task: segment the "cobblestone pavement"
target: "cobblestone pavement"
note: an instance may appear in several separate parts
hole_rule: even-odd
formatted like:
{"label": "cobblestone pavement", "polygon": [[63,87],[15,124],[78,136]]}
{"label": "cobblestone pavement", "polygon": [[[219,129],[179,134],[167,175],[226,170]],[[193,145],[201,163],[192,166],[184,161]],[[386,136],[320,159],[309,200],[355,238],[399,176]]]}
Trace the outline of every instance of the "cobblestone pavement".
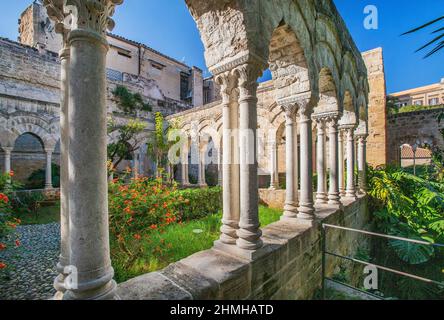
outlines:
{"label": "cobblestone pavement", "polygon": [[0,253],[0,260],[10,265],[14,266],[0,272],[0,300],[40,300],[49,299],[56,293],[52,286],[56,273],[56,266],[59,254],[60,234],[60,226],[57,222],[52,224],[42,225],[19,226],[17,229],[21,243],[21,247],[13,250],[7,250]]}

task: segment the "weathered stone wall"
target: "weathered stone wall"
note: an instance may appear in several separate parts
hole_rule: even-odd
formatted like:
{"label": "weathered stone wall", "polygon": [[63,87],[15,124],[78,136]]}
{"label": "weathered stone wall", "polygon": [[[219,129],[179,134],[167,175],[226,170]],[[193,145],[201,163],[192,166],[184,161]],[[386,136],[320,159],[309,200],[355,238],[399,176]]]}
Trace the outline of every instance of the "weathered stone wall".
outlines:
{"label": "weathered stone wall", "polygon": [[[227,300],[256,299],[260,300],[271,299],[281,299],[290,300],[311,299],[321,286],[321,230],[319,226],[315,227],[280,221],[263,228],[263,238],[265,245],[261,251],[262,256],[252,262],[235,257],[212,249],[200,252],[171,265],[163,270],[145,275],[128,281],[119,285],[119,294],[122,299],[136,300],[171,299],[185,300],[192,299],[216,299]],[[361,197],[354,203],[345,203],[344,210],[324,209],[318,209],[317,214],[322,221],[327,223],[361,229],[367,225],[369,220],[366,197]],[[327,237],[330,250],[339,253],[353,256],[362,241],[357,235],[351,233],[337,232],[328,232]],[[327,266],[327,275],[331,276],[340,262],[329,258]]]}
{"label": "weathered stone wall", "polygon": [[368,72],[369,91],[368,120],[369,136],[367,140],[367,161],[371,166],[375,167],[380,165],[384,165],[388,163],[388,151],[389,153],[387,142],[388,137],[387,128],[386,88],[382,47],[362,53]]}
{"label": "weathered stone wall", "polygon": [[439,147],[444,151],[444,140],[440,132],[440,130],[444,129],[444,123],[438,123],[438,117],[441,112],[444,112],[444,108],[440,109],[428,110],[404,113],[390,116],[388,120],[388,159],[389,163],[400,164],[400,149],[402,145],[407,144],[411,146],[424,147]]}

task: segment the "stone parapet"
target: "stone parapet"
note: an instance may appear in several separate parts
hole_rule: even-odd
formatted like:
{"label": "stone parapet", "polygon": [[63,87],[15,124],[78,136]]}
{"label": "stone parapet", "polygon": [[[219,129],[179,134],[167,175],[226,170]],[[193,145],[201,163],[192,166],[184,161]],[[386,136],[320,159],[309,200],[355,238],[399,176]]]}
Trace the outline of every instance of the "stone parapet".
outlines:
{"label": "stone parapet", "polygon": [[[312,298],[321,285],[321,230],[319,225],[313,227],[296,222],[280,221],[263,228],[264,245],[262,254],[257,260],[247,261],[213,249],[200,252],[171,265],[160,271],[144,275],[119,284],[118,293],[121,299],[136,300],[180,300],[203,299],[238,300],[250,299],[254,300],[277,299],[292,300]],[[317,208],[316,215],[322,222],[361,229],[368,225],[367,197],[359,197],[357,201],[344,203],[344,209]],[[334,249],[336,253],[353,255],[363,240],[356,235],[348,233],[341,234],[331,231],[327,236],[329,247]],[[327,266],[327,275],[331,276],[339,263],[334,259],[329,259]]]}

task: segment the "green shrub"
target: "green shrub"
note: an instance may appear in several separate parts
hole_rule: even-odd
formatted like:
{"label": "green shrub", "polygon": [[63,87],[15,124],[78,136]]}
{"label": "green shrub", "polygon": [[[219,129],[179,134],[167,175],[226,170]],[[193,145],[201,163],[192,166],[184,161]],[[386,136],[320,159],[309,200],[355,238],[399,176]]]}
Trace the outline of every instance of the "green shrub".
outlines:
{"label": "green shrub", "polygon": [[[31,190],[42,189],[45,187],[46,171],[45,169],[40,169],[31,173],[26,182],[24,188],[27,190]],[[60,187],[60,166],[57,165],[53,163],[52,166],[52,181],[53,187],[58,188]]]}

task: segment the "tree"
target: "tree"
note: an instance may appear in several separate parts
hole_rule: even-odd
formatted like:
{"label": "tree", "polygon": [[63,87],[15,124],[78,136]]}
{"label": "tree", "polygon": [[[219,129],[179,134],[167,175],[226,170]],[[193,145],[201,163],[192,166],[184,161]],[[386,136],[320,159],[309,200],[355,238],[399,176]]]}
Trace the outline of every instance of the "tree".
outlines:
{"label": "tree", "polygon": [[[118,123],[115,118],[110,117],[108,121],[108,135],[113,142],[108,145],[108,158],[112,163],[114,168],[118,166],[124,159],[130,158],[133,153],[139,149],[144,137],[142,134],[146,128],[146,124],[140,120],[136,119],[122,123]],[[138,93],[131,93],[126,87],[118,86],[112,93],[118,102],[117,106],[127,115],[138,115],[139,111],[151,112],[152,108],[150,104],[144,102],[142,96]]]}
{"label": "tree", "polygon": [[124,160],[129,158],[133,153],[139,149],[141,144],[144,137],[142,134],[146,128],[146,124],[139,120],[131,120],[124,124],[120,125],[111,117],[108,122],[108,134],[111,138],[114,135],[118,136],[116,140],[108,145],[108,158],[113,164],[114,169]]}
{"label": "tree", "polygon": [[161,174],[162,169],[170,168],[171,176],[173,173],[173,166],[169,163],[168,158],[168,154],[170,147],[176,142],[167,140],[172,129],[174,129],[173,125],[165,123],[163,115],[159,111],[155,115],[155,130],[151,137],[151,138],[147,145],[148,147],[148,152],[154,162],[156,166],[156,175],[158,178]]}
{"label": "tree", "polygon": [[152,112],[152,106],[148,103],[144,103],[142,96],[138,93],[131,93],[126,87],[122,86],[117,86],[113,92],[114,97],[119,101],[118,106],[125,114],[136,115],[138,111]]}
{"label": "tree", "polygon": [[[434,48],[426,54],[424,58],[427,58],[436,53],[444,48],[444,40],[442,40],[444,37],[444,27],[439,27],[430,33],[434,36],[435,36],[433,39],[415,51],[418,52],[434,44]],[[435,25],[444,20],[444,15],[427,23],[411,30],[404,33],[402,34],[404,35],[411,34],[424,29],[430,26]]]}

